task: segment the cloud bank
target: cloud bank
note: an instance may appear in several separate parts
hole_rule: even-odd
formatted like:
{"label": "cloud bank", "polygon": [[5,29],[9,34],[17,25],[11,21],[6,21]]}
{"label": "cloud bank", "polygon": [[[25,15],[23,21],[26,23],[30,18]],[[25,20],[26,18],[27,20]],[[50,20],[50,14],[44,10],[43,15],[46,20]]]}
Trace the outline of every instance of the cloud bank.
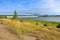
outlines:
{"label": "cloud bank", "polygon": [[[33,13],[42,14],[55,15],[60,15],[60,0],[0,0],[0,13],[5,12],[3,13],[8,12],[6,13],[10,12],[13,12],[11,11],[18,10],[16,11],[20,14],[19,12],[28,12]],[[11,13],[11,14],[12,14],[13,13]]]}

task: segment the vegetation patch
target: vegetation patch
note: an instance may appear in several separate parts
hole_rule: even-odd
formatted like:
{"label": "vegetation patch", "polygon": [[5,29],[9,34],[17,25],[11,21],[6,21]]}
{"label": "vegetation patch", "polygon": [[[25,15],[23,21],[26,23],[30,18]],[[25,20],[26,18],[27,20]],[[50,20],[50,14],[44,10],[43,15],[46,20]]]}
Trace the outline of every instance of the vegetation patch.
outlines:
{"label": "vegetation patch", "polygon": [[57,28],[60,28],[60,24],[59,25],[58,23]]}
{"label": "vegetation patch", "polygon": [[[55,28],[55,26],[52,24],[53,22],[48,22],[48,21],[47,22],[46,21],[39,21],[39,20],[37,20],[35,21],[35,20],[23,20],[23,22],[20,21],[20,20],[13,20],[13,21],[9,19],[1,19],[3,23],[6,24],[8,26],[8,28],[12,28],[13,32],[16,33],[21,39],[22,37],[25,33],[26,35],[32,35],[32,36],[35,36],[38,37],[39,40],[43,39],[43,40],[59,40],[60,39],[60,32],[59,31],[57,31],[59,29]],[[35,23],[38,23],[38,24],[35,24]],[[39,25],[39,26],[36,26],[36,25]],[[45,26],[48,26],[48,27],[45,27]],[[57,23],[55,25],[57,25]],[[50,29],[48,29],[49,27]],[[45,26],[44,25],[45,24]],[[49,25],[49,26],[48,25]]]}

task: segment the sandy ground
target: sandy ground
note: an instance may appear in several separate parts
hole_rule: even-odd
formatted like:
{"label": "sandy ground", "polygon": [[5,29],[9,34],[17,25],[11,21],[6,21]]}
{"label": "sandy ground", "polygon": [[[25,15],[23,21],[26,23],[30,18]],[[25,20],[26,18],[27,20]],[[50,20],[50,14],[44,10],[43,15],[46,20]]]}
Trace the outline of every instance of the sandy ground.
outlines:
{"label": "sandy ground", "polygon": [[10,30],[6,29],[6,26],[2,24],[0,24],[0,40],[19,40],[19,38],[15,35],[10,32],[8,31]]}
{"label": "sandy ground", "polygon": [[23,40],[37,40],[37,38],[35,37],[30,36],[26,35],[24,35],[23,38]]}
{"label": "sandy ground", "polygon": [[[7,29],[5,25],[1,24],[0,25],[0,40],[20,40],[17,35],[16,35],[12,33]],[[36,38],[31,36],[25,35],[23,36],[23,40],[36,40]]]}

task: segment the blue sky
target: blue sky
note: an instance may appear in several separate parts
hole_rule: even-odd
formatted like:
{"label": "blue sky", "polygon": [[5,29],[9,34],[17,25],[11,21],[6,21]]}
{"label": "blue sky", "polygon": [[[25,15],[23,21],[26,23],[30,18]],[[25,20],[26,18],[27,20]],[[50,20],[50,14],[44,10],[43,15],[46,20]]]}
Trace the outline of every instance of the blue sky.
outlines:
{"label": "blue sky", "polygon": [[[23,14],[23,15],[26,14],[25,12],[29,12],[29,13],[37,13],[37,14],[60,15],[60,0],[0,0],[0,14],[3,14],[4,15],[4,14],[8,14],[9,15],[9,14],[13,14],[13,11],[16,10],[18,14]],[[28,14],[28,13],[27,13]]]}

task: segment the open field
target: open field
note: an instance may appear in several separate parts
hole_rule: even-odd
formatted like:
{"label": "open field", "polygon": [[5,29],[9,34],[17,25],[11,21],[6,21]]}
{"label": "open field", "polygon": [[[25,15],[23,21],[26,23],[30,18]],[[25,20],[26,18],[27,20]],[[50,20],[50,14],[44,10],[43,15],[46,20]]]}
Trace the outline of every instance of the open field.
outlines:
{"label": "open field", "polygon": [[6,25],[8,30],[10,30],[13,34],[17,35],[20,39],[21,40],[60,40],[60,29],[58,27],[57,29],[57,24],[58,26],[59,22],[51,22],[47,21],[35,20],[15,20],[5,19],[1,19],[1,22],[5,25]]}

